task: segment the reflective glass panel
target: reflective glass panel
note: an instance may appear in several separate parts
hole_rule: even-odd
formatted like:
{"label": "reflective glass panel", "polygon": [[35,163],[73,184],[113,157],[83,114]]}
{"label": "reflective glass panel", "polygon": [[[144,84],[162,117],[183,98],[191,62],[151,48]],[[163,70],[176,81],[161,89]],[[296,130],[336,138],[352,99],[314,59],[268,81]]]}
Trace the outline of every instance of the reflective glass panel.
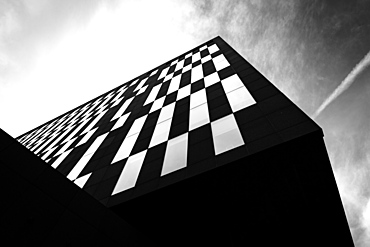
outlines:
{"label": "reflective glass panel", "polygon": [[171,125],[172,119],[173,118],[171,118],[156,125],[152,138],[150,143],[149,148],[164,142],[168,140],[169,133]]}
{"label": "reflective glass panel", "polygon": [[192,68],[191,75],[191,83],[193,83],[203,78],[203,74],[202,67],[201,65],[196,66],[198,67]]}
{"label": "reflective glass panel", "polygon": [[208,56],[202,58],[201,60],[202,64],[210,60],[212,60],[212,57],[210,55],[206,55]]}
{"label": "reflective glass panel", "polygon": [[237,75],[238,74],[235,74],[227,78],[222,80],[221,82],[225,93],[227,93],[236,89],[240,87],[244,86],[244,85]]}
{"label": "reflective glass panel", "polygon": [[190,84],[186,85],[187,86],[181,88],[178,90],[177,99],[176,99],[177,101],[190,95],[191,89],[191,85]]}
{"label": "reflective glass panel", "polygon": [[181,75],[182,74],[178,75],[172,78],[172,79],[170,83],[170,85],[168,89],[167,95],[178,90],[179,88],[181,76]]}
{"label": "reflective glass panel", "polygon": [[111,164],[112,164],[123,159],[128,157],[130,154],[137,139],[139,134],[135,134],[125,138],[115,156]]}
{"label": "reflective glass panel", "polygon": [[71,148],[70,150],[69,150],[65,152],[56,159],[51,166],[54,168],[57,168],[61,163],[69,154],[72,150]]}
{"label": "reflective glass panel", "polygon": [[163,69],[159,77],[158,76],[158,80],[166,76],[169,69],[169,67],[168,67],[164,69]]}
{"label": "reflective glass panel", "polygon": [[55,156],[56,156],[65,152],[69,147],[76,139],[78,137],[76,137],[72,139],[63,145],[63,147],[57,152]]}
{"label": "reflective glass panel", "polygon": [[195,53],[192,57],[192,63],[193,63],[201,59],[200,52]]}
{"label": "reflective glass panel", "polygon": [[144,79],[140,81],[140,82],[135,89],[134,92],[138,90],[144,85],[147,80],[147,78]]}
{"label": "reflective glass panel", "polygon": [[231,65],[227,62],[229,61],[224,60],[224,61],[217,63],[214,64],[217,71],[219,71]]}
{"label": "reflective glass panel", "polygon": [[137,95],[138,95],[144,92],[148,86],[149,85],[147,85],[143,87],[138,91]]}
{"label": "reflective glass panel", "polygon": [[220,79],[217,72],[215,72],[209,75],[204,78],[205,87],[208,87],[216,83],[220,82]]}
{"label": "reflective glass panel", "polygon": [[185,54],[185,59],[192,56],[192,52],[188,53],[186,56]]}
{"label": "reflective glass panel", "polygon": [[202,126],[210,122],[209,117],[208,108],[206,103],[204,104],[203,104],[190,110],[189,123],[189,130],[192,130]]}
{"label": "reflective glass panel", "polygon": [[144,104],[145,105],[150,103],[154,101],[160,89],[161,85],[161,84],[154,86],[151,91],[149,95]]}
{"label": "reflective glass panel", "polygon": [[243,86],[226,94],[230,105],[232,109],[233,113],[237,111],[245,108],[256,103],[255,101],[245,86]]}
{"label": "reflective glass panel", "polygon": [[76,179],[74,182],[75,184],[81,188],[83,188],[83,187],[91,175],[93,173],[89,173],[81,177]]}
{"label": "reflective glass panel", "polygon": [[104,140],[108,134],[109,133],[104,133],[106,134],[101,135],[95,139],[95,140],[88,149],[85,153],[84,155],[77,163],[67,176],[68,179],[73,180],[77,178],[80,173],[89,161],[90,160],[92,156],[96,151]]}
{"label": "reflective glass panel", "polygon": [[128,137],[141,131],[142,128],[148,115],[145,115],[135,120],[128,133],[127,136]]}
{"label": "reflective glass panel", "polygon": [[183,65],[185,60],[180,60],[182,61],[178,62],[175,68],[175,72],[178,71],[178,70],[183,68]]}
{"label": "reflective glass panel", "polygon": [[205,45],[200,48],[198,49],[201,51],[207,48],[207,46]]}
{"label": "reflective glass panel", "polygon": [[129,116],[130,115],[130,111],[129,113],[127,113],[119,118],[115,124],[112,128],[111,130],[114,130],[121,127],[122,125],[123,127],[123,125]]}
{"label": "reflective glass panel", "polygon": [[214,65],[215,64],[216,64],[226,60],[226,59],[223,54],[222,54],[218,55],[218,56],[213,58]]}
{"label": "reflective glass panel", "polygon": [[145,150],[132,156],[128,159],[113,191],[112,194],[113,195],[128,189],[134,187],[135,185],[143,163],[147,150]]}
{"label": "reflective glass panel", "polygon": [[76,147],[83,144],[87,142],[94,133],[98,128],[97,126],[96,128],[95,128],[91,130],[87,133],[85,135],[76,146]]}
{"label": "reflective glass panel", "polygon": [[192,64],[189,64],[183,68],[182,73],[184,73],[190,70],[191,70],[192,66]]}
{"label": "reflective glass panel", "polygon": [[163,104],[165,100],[165,96],[164,96],[160,98],[156,100],[155,100],[151,108],[150,113],[162,108]]}
{"label": "reflective glass panel", "polygon": [[198,106],[207,102],[207,98],[205,89],[203,89],[191,94],[190,99],[190,109],[194,108],[194,107]]}
{"label": "reflective glass panel", "polygon": [[157,121],[157,124],[165,120],[173,117],[173,114],[175,106],[175,102],[174,102],[170,104],[162,108],[162,109]]}
{"label": "reflective glass panel", "polygon": [[118,110],[114,116],[111,120],[117,119],[117,118],[121,117],[134,98],[134,97],[127,99],[122,105],[119,110]]}
{"label": "reflective glass panel", "polygon": [[244,142],[233,114],[231,114],[211,123],[212,133],[215,151],[216,156],[219,154],[235,148],[239,146],[244,145]]}
{"label": "reflective glass panel", "polygon": [[208,49],[210,53],[211,54],[219,50],[219,49],[216,44],[212,44],[214,45],[211,45]]}
{"label": "reflective glass panel", "polygon": [[165,175],[172,172],[182,168],[186,167],[187,163],[187,159],[188,137],[188,133],[179,136],[173,139],[169,140],[167,146],[163,165],[161,173],[161,176]]}
{"label": "reflective glass panel", "polygon": [[174,74],[175,73],[171,73],[165,77],[163,81],[164,82],[169,80],[172,79],[172,78]]}

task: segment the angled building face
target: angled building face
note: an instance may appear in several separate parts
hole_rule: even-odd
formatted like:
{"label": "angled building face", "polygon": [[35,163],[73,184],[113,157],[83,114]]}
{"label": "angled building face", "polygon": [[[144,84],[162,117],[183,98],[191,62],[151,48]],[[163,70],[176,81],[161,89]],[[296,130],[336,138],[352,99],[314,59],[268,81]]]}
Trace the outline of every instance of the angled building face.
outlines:
{"label": "angled building face", "polygon": [[[97,200],[162,245],[204,245],[241,246],[259,238],[262,244],[282,242],[288,244],[311,235],[306,243],[332,243],[332,238],[325,224],[334,224],[337,232],[343,232],[343,241],[352,241],[323,140],[323,132],[317,125],[223,40],[217,37],[136,78],[16,138],[24,146]],[[319,223],[324,218],[330,222]]]}

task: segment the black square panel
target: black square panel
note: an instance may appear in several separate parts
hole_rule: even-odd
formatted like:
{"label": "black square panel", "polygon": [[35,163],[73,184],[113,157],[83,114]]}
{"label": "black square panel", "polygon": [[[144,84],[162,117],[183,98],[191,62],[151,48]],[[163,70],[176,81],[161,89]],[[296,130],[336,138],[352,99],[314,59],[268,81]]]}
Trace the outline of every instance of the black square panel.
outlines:
{"label": "black square panel", "polygon": [[203,72],[204,76],[205,77],[217,71],[216,70],[216,69],[212,61],[210,61],[212,60],[208,61],[202,64],[203,68]]}
{"label": "black square panel", "polygon": [[182,73],[180,84],[180,88],[181,88],[191,83],[191,76],[190,71],[185,72],[183,75]]}
{"label": "black square panel", "polygon": [[208,101],[208,106],[210,110],[216,109],[217,108],[222,105],[227,104],[229,104],[227,97],[225,94],[222,94],[216,98],[213,99]]}
{"label": "black square panel", "polygon": [[184,67],[190,64],[191,64],[192,58],[193,57],[189,57],[185,59],[184,63]]}
{"label": "black square panel", "polygon": [[177,64],[175,64],[171,66],[167,73],[167,75],[168,75],[174,72],[176,65]]}
{"label": "black square panel", "polygon": [[176,71],[173,76],[174,77],[181,74],[182,73],[182,69],[180,69]]}
{"label": "black square panel", "polygon": [[84,188],[86,188],[98,183],[102,180],[108,168],[108,166],[107,166],[100,169],[94,171],[90,176],[87,182],[85,183]]}
{"label": "black square panel", "polygon": [[218,108],[214,108],[210,110],[209,109],[210,121],[212,121],[212,122],[224,117],[231,114],[232,112],[232,110],[229,104],[230,103],[226,103],[222,105],[217,107]]}
{"label": "black square panel", "polygon": [[211,127],[210,123],[205,125],[200,127],[189,132],[189,144],[190,146],[202,141],[209,138],[212,138]]}
{"label": "black square panel", "polygon": [[199,60],[193,63],[192,64],[192,68],[194,68],[198,66],[199,65],[201,65],[201,60]]}
{"label": "black square panel", "polygon": [[191,94],[192,94],[204,88],[205,88],[204,79],[201,79],[196,82],[192,84],[191,85]]}
{"label": "black square panel", "polygon": [[184,122],[176,123],[177,124],[172,123],[169,135],[169,139],[171,139],[181,135],[187,132],[188,132],[189,128],[189,122],[187,121],[182,121]]}
{"label": "black square panel", "polygon": [[252,121],[251,121],[239,127],[241,131],[243,138],[246,143],[251,142],[268,135],[274,133],[274,130],[267,118],[263,117]]}
{"label": "black square panel", "polygon": [[102,181],[106,180],[115,176],[120,175],[127,161],[127,158],[120,161],[116,162],[113,164],[107,167],[107,169],[102,179]]}
{"label": "black square panel", "polygon": [[146,154],[144,162],[149,162],[158,159],[162,159],[162,161],[163,161],[167,144],[167,142],[165,142],[160,144],[159,144],[153,147],[149,148]]}
{"label": "black square panel", "polygon": [[196,163],[206,159],[213,158],[215,155],[213,143],[213,138],[209,138],[204,140],[188,146],[188,162],[189,166]]}
{"label": "black square panel", "polygon": [[233,67],[229,66],[225,68],[219,71],[218,70],[218,74],[221,80],[225,79],[237,73],[231,68]]}
{"label": "black square panel", "polygon": [[219,50],[217,51],[212,54],[211,55],[212,58],[214,58],[220,55],[221,54],[223,53]]}
{"label": "black square panel", "polygon": [[149,138],[137,140],[135,143],[135,144],[131,152],[131,155],[133,155],[140,152],[145,150],[148,149],[151,139],[151,137],[149,137]]}
{"label": "black square panel", "polygon": [[209,56],[209,52],[208,49],[205,49],[200,52],[202,58],[207,56],[208,54]]}
{"label": "black square panel", "polygon": [[170,84],[170,81],[167,81],[163,83],[157,95],[156,99],[158,99],[166,95]]}
{"label": "black square panel", "polygon": [[177,91],[174,92],[166,96],[163,106],[163,107],[168,105],[176,101],[177,93]]}

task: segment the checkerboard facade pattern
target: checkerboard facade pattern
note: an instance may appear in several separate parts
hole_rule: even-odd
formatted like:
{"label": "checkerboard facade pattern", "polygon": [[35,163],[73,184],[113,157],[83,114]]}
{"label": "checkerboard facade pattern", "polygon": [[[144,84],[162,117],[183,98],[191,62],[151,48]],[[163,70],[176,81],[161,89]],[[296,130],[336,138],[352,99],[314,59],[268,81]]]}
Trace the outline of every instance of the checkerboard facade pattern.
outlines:
{"label": "checkerboard facade pattern", "polygon": [[[233,59],[227,59],[217,39],[214,39],[174,59],[63,115],[17,138],[17,140],[76,184],[100,200],[109,198],[131,190],[141,184],[147,184],[151,181],[174,175],[179,171],[188,169],[205,160],[209,162],[217,162],[217,157],[239,147],[245,146],[246,142],[253,141],[253,134],[242,131],[243,117],[239,113],[257,103],[241,78],[247,75],[258,80],[261,76],[244,60],[234,64]],[[248,68],[241,73],[237,72],[241,65]]]}

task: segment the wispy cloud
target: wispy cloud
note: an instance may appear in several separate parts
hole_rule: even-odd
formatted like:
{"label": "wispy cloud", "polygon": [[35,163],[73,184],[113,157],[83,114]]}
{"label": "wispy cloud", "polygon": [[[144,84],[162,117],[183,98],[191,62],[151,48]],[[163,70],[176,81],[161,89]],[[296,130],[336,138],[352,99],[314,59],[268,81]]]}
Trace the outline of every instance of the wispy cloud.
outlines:
{"label": "wispy cloud", "polygon": [[340,84],[333,92],[322,104],[312,116],[314,118],[316,118],[328,105],[347,89],[349,88],[359,74],[370,65],[370,52],[368,52],[365,56],[353,69]]}

